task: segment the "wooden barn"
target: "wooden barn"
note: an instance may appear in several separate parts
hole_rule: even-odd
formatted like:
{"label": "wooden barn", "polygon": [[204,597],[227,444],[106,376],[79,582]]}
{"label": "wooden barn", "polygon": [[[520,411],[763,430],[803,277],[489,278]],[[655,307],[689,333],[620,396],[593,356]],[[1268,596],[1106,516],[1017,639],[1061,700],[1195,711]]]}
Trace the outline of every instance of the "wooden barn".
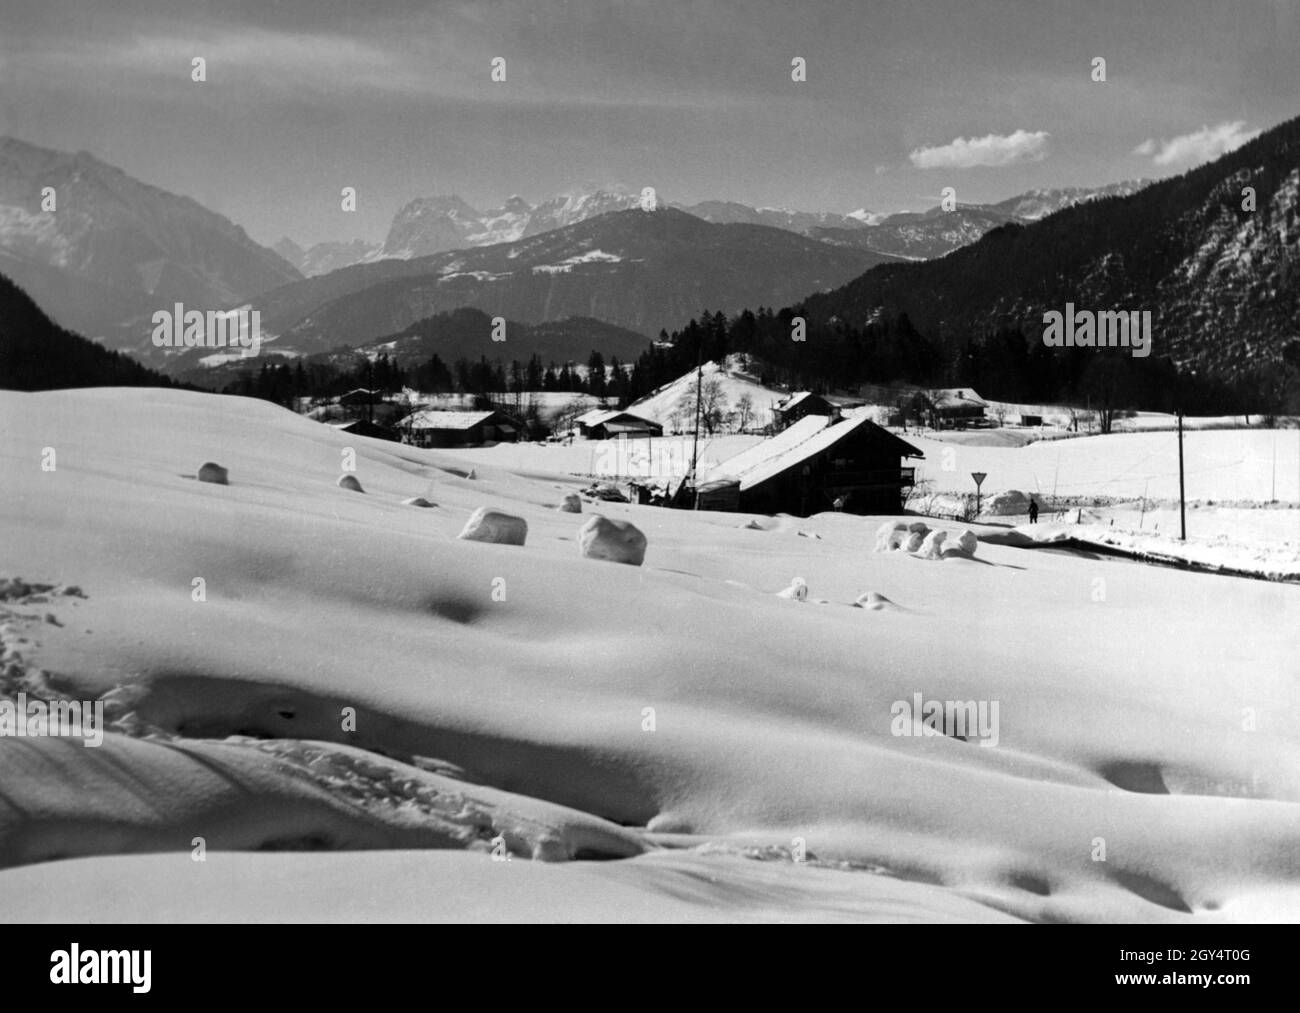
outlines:
{"label": "wooden barn", "polygon": [[771,514],[786,513],[801,516],[838,509],[855,514],[900,512],[904,490],[915,483],[915,468],[902,466],[903,459],[924,457],[920,451],[862,415],[847,420],[810,414],[775,436],[722,463],[700,482],[697,508]]}
{"label": "wooden barn", "polygon": [[426,448],[446,448],[480,446],[500,442],[516,442],[522,427],[519,422],[497,411],[455,411],[425,410],[409,414],[397,424],[403,443]]}
{"label": "wooden barn", "polygon": [[576,423],[581,435],[587,439],[602,440],[625,436],[630,437],[655,437],[663,435],[663,427],[658,423],[626,411],[595,409],[577,418]]}

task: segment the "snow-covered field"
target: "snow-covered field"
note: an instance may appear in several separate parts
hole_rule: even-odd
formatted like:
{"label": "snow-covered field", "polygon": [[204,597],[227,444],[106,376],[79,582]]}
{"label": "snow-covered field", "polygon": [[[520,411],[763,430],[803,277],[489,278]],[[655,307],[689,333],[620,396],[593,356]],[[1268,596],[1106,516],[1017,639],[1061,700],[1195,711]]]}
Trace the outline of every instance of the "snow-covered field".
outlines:
{"label": "snow-covered field", "polygon": [[[584,517],[553,509],[581,480],[525,477],[493,465],[495,451],[440,453],[347,436],[259,401],[170,391],[106,389],[0,395],[2,577],[51,587],[2,585],[3,699],[103,700],[111,729],[98,749],[70,739],[0,737],[0,917],[10,920],[1119,920],[1204,922],[1300,918],[1300,723],[1297,719],[1300,590],[1292,586],[1170,570],[1086,555],[980,543],[975,559],[871,551],[880,519],[827,513],[804,521],[601,504],[608,517],[632,520],[650,540],[643,567],[580,558],[575,540]],[[971,701],[993,724],[960,740],[898,717],[922,701]],[[1013,474],[1009,456],[1031,448],[957,448],[962,473],[987,465],[991,484],[1031,489],[1053,456]],[[524,547],[456,539],[478,506],[514,512],[529,522]],[[1161,448],[1139,445],[1106,463],[1111,484],[1130,489]],[[1198,458],[1200,481],[1234,449],[1209,442]],[[335,485],[350,447],[364,494]],[[206,460],[228,468],[228,487],[191,478]],[[1258,493],[1260,474],[1240,467],[1238,498]],[[797,575],[808,582],[808,602],[777,597]],[[1065,456],[1059,482],[1086,483]],[[866,591],[884,597],[878,607],[850,607]],[[1042,446],[1052,456],[1090,440]]]}

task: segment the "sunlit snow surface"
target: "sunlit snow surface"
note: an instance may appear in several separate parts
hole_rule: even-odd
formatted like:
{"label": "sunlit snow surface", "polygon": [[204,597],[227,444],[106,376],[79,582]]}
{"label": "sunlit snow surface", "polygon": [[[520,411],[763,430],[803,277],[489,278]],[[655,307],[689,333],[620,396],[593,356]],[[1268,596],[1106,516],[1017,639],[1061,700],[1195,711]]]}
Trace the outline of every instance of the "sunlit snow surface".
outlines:
{"label": "sunlit snow surface", "polygon": [[[882,517],[764,518],[585,502],[580,516],[554,509],[583,479],[524,478],[467,457],[354,438],[258,401],[170,391],[107,390],[0,395],[2,576],[52,587],[3,599],[3,695],[105,701],[113,729],[98,750],[68,739],[0,737],[0,909],[5,919],[630,920],[1238,920],[1300,917],[1299,588],[1276,583],[1187,573],[1081,553],[980,544],[975,559],[871,551]],[[999,741],[892,734],[891,709],[913,699],[997,702]],[[575,535],[596,510],[635,523],[650,541],[643,567],[580,558]],[[459,541],[456,535],[480,505],[526,518],[524,547]],[[229,469],[227,487],[189,478],[208,460]],[[363,494],[335,485],[351,447]],[[808,583],[806,602],[776,596],[798,575]],[[851,607],[871,591],[891,608]],[[930,521],[954,538],[967,525]],[[419,495],[436,507],[402,506]]]}

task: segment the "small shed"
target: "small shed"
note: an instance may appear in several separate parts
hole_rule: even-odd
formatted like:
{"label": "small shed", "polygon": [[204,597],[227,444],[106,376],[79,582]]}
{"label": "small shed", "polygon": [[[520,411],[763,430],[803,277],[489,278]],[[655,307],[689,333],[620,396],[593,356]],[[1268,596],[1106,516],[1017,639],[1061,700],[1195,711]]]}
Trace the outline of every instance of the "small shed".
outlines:
{"label": "small shed", "polygon": [[423,410],[408,415],[397,424],[402,442],[419,447],[446,448],[479,446],[501,442],[516,442],[522,427],[518,421],[498,411],[455,411]]}

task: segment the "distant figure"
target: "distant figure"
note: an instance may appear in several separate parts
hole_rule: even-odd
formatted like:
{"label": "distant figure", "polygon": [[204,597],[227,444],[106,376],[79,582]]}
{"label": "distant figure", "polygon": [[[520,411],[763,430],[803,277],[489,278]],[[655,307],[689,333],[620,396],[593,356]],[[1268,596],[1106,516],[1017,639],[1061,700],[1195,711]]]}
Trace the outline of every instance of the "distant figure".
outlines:
{"label": "distant figure", "polygon": [[1036,524],[1038,516],[1038,505],[1032,498],[1029,505],[1029,519],[1031,524]]}

